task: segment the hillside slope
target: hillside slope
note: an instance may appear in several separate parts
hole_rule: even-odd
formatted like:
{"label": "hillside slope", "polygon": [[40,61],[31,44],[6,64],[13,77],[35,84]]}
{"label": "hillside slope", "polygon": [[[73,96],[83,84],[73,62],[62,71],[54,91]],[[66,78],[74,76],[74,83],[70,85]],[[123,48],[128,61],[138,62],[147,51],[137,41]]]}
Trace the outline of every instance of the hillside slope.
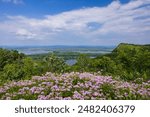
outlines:
{"label": "hillside slope", "polygon": [[133,50],[136,49],[142,49],[143,51],[147,51],[145,50],[150,51],[150,44],[144,45],[128,44],[129,43],[121,43],[111,52],[116,52],[120,50],[124,50],[129,49]]}
{"label": "hillside slope", "polygon": [[97,57],[94,61],[96,61],[96,66],[98,70],[101,69],[104,71],[104,74],[108,74],[123,77],[121,78],[131,80],[140,77],[146,79],[150,79],[150,45],[136,45],[132,44],[120,43],[112,52],[112,53],[105,55]]}

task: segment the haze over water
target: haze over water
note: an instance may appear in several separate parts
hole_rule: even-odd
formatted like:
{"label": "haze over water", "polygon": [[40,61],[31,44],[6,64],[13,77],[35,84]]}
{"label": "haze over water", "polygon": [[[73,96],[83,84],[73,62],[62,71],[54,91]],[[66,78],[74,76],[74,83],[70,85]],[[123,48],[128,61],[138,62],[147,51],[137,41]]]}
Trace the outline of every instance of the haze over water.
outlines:
{"label": "haze over water", "polygon": [[26,46],[22,47],[12,46],[4,46],[6,47],[2,47],[4,48],[16,50],[27,55],[38,54],[42,54],[56,52],[70,52],[85,53],[85,54],[88,53],[93,53],[102,54],[109,53],[116,47],[114,46]]}

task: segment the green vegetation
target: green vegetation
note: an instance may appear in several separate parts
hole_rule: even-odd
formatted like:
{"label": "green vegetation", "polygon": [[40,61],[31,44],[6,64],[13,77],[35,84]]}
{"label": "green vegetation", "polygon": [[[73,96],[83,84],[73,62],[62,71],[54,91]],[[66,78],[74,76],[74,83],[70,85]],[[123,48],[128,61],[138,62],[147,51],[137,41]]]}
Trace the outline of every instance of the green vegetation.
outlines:
{"label": "green vegetation", "polygon": [[[43,59],[51,54],[55,54],[53,55],[63,58],[65,60],[73,59],[77,59],[80,54],[79,52],[63,52],[55,51],[52,53],[39,54],[29,55],[28,56],[35,60],[37,60],[41,61],[41,59]],[[97,53],[86,53],[87,56],[90,56],[95,57],[101,54]]]}
{"label": "green vegetation", "polygon": [[104,55],[102,55],[92,59],[88,58],[88,56],[79,56],[77,63],[72,67],[77,68],[78,68],[78,71],[97,72],[99,71],[102,75],[110,75],[115,77],[116,79],[117,77],[127,81],[131,80],[135,80],[138,78],[142,78],[145,80],[146,80],[150,79],[150,45],[137,45],[120,43],[112,52],[112,53]]}
{"label": "green vegetation", "polygon": [[45,64],[47,68],[46,70],[54,73],[63,73],[67,67],[67,65],[63,59],[58,57],[53,54],[51,54],[46,57],[44,59]]}
{"label": "green vegetation", "polygon": [[[33,55],[27,56],[23,54],[16,51],[3,49],[0,49],[0,83],[1,83],[12,80],[19,80],[30,79],[32,76],[45,74],[47,72],[59,73],[72,72],[72,71],[79,72],[89,72],[98,73],[102,75],[109,75],[116,79],[121,79],[127,81],[133,81],[140,82],[145,81],[150,79],[150,45],[140,45],[126,44],[120,43],[112,52],[112,53],[104,55],[100,55],[95,58],[91,58],[90,59],[89,54],[69,53],[62,53],[56,52],[48,54],[38,55]],[[75,65],[70,66],[65,63],[64,59],[71,59],[75,57],[77,61]],[[72,95],[70,94],[72,93],[69,92],[61,94],[65,97],[67,95]],[[76,81],[73,82],[76,83]]]}
{"label": "green vegetation", "polygon": [[[150,45],[141,45],[125,44],[121,43],[123,44],[118,45],[118,47],[114,49],[112,53],[104,56],[99,57],[98,57],[94,60],[102,60],[103,62],[103,63],[100,64],[104,74],[108,74],[110,73],[113,75],[118,76],[123,79],[126,80],[134,80],[137,78],[143,78],[146,80],[150,78]],[[105,57],[105,63],[104,61],[104,57]],[[107,59],[109,60],[106,60]]]}

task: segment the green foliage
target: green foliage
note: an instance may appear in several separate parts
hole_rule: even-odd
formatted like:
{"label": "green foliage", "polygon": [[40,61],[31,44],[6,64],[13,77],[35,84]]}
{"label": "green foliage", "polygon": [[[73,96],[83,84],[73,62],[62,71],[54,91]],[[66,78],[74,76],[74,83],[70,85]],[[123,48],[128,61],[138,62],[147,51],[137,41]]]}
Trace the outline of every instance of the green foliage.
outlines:
{"label": "green foliage", "polygon": [[48,66],[46,66],[48,71],[58,73],[62,73],[66,70],[67,66],[64,60],[63,59],[58,57],[53,54],[50,54],[50,55],[44,58],[45,64]]}
{"label": "green foliage", "polygon": [[24,74],[24,73],[21,66],[18,64],[9,64],[5,65],[5,66],[2,73],[2,79],[5,80],[21,80],[23,78]]}
{"label": "green foliage", "polygon": [[134,80],[137,78],[142,78],[145,80],[146,80],[150,79],[150,48],[147,44],[147,46],[136,45],[126,44],[121,44],[116,48],[115,48],[111,54],[100,56],[92,60],[91,65],[89,69],[93,69],[91,70],[95,72],[97,71],[101,71],[103,75],[111,75],[115,77],[119,77],[124,80]]}
{"label": "green foliage", "polygon": [[[41,75],[47,73],[45,72],[61,73],[74,71],[83,72],[100,72],[102,76],[103,75],[110,75],[114,77],[120,78],[127,81],[136,81],[136,79],[142,78],[144,80],[142,81],[149,80],[150,78],[150,45],[141,45],[123,44],[119,44],[112,52],[111,54],[103,55],[99,56],[95,58],[91,58],[86,54],[73,53],[65,52],[56,52],[44,55],[34,56],[35,55],[30,56],[33,58],[27,57],[23,54],[21,54],[16,51],[12,50],[0,49],[0,83],[2,83],[8,80],[14,80],[29,79],[34,75]],[[66,59],[68,59],[67,55],[68,56],[72,58],[77,58],[77,62],[75,65],[71,66],[67,65],[62,57]],[[75,83],[75,84],[80,81],[77,80],[73,82]],[[137,82],[141,82],[139,81],[137,79]]]}
{"label": "green foliage", "polygon": [[[65,60],[73,59],[77,59],[80,54],[79,52],[74,52],[66,51],[62,52],[64,51],[55,51],[53,52],[55,55],[56,56],[63,58]],[[41,54],[27,55],[30,57],[34,60],[39,61],[40,61],[51,54],[53,54],[51,53],[43,53],[45,54]],[[95,57],[101,54],[97,53],[87,53],[86,55],[90,56]]]}
{"label": "green foliage", "polygon": [[25,95],[18,95],[12,98],[12,100],[21,100],[19,99],[28,100],[36,100],[38,96],[37,94],[29,94],[31,95],[27,94],[23,94]]}
{"label": "green foliage", "polygon": [[64,91],[62,92],[61,93],[61,94],[63,98],[68,97],[69,97],[73,96],[73,92],[71,91]]}
{"label": "green foliage", "polygon": [[127,44],[120,44],[112,53],[113,57],[112,58],[116,63],[122,65],[122,67],[121,72],[122,70],[121,74],[125,76],[121,76],[128,80],[135,80],[133,79],[138,78],[143,77],[146,81],[149,77],[150,79],[150,73],[149,75],[150,69],[150,52],[148,48],[148,46],[133,45]]}
{"label": "green foliage", "polygon": [[[134,80],[138,78],[143,78],[143,80],[148,80],[150,77],[150,46],[148,45],[139,45],[127,44],[121,43],[113,50],[111,54],[102,55],[95,58],[91,58],[87,55],[89,54],[80,54],[80,55],[76,53],[67,53],[55,52],[56,55],[52,54],[44,58],[46,58],[44,63],[39,62],[39,68],[38,70],[42,72],[47,72],[47,71],[60,73],[65,71],[70,72],[70,71],[87,72],[100,72],[102,76],[103,75],[111,75],[111,76],[120,78],[127,81]],[[71,66],[69,66],[65,65],[63,60],[61,60],[61,55],[66,58],[67,54],[68,56],[73,55],[78,56],[77,58],[77,62],[75,65]],[[59,57],[55,56],[58,55]]]}
{"label": "green foliage", "polygon": [[78,70],[82,72],[84,71],[88,71],[89,66],[90,64],[89,65],[90,59],[86,54],[80,54],[77,59],[76,67],[77,66],[78,66],[77,69]]}
{"label": "green foliage", "polygon": [[11,50],[1,49],[0,50],[0,71],[2,71],[5,65],[13,63],[20,60],[25,57],[25,55],[21,53],[22,54],[17,53],[19,52],[15,50],[9,51]]}
{"label": "green foliage", "polygon": [[3,71],[1,76],[3,80],[17,80],[26,79],[30,79],[33,74],[34,76],[34,68],[33,64],[34,64],[31,58],[26,58],[22,59],[22,61],[17,63],[16,61],[16,63],[8,64],[4,66]]}
{"label": "green foliage", "polygon": [[115,95],[115,90],[113,89],[115,89],[113,85],[110,85],[109,83],[105,83],[101,85],[100,88],[101,89],[102,89],[103,94],[106,95],[107,95],[108,99],[114,99]]}
{"label": "green foliage", "polygon": [[77,85],[79,83],[84,83],[85,81],[83,79],[75,78],[72,82],[73,85]]}
{"label": "green foliage", "polygon": [[36,68],[35,66],[36,62],[35,62],[30,58],[26,57],[24,54],[20,54],[16,51],[11,50],[13,51],[2,49],[0,49],[0,79],[1,83],[4,82],[8,80],[13,80],[30,79],[31,77],[31,76],[36,74]]}
{"label": "green foliage", "polygon": [[112,73],[112,74],[116,72],[117,66],[116,68],[116,64],[111,58],[104,56],[100,59],[95,59],[94,63],[95,61],[94,67],[96,67],[96,71],[97,70],[102,72],[102,74],[108,74]]}
{"label": "green foliage", "polygon": [[21,61],[23,62],[22,69],[24,73],[24,78],[26,79],[31,78],[32,74],[33,76],[35,71],[34,66],[34,61],[30,58],[25,58]]}

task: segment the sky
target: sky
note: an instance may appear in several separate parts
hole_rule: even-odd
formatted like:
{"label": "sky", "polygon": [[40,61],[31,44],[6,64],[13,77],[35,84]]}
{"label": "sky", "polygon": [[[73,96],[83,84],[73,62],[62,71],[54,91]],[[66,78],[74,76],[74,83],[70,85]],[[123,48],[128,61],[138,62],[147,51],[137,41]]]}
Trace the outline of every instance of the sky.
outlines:
{"label": "sky", "polygon": [[150,44],[150,0],[0,0],[0,46],[23,46],[32,45],[36,46],[41,45],[76,45],[107,46],[116,45],[120,43],[145,44]]}

